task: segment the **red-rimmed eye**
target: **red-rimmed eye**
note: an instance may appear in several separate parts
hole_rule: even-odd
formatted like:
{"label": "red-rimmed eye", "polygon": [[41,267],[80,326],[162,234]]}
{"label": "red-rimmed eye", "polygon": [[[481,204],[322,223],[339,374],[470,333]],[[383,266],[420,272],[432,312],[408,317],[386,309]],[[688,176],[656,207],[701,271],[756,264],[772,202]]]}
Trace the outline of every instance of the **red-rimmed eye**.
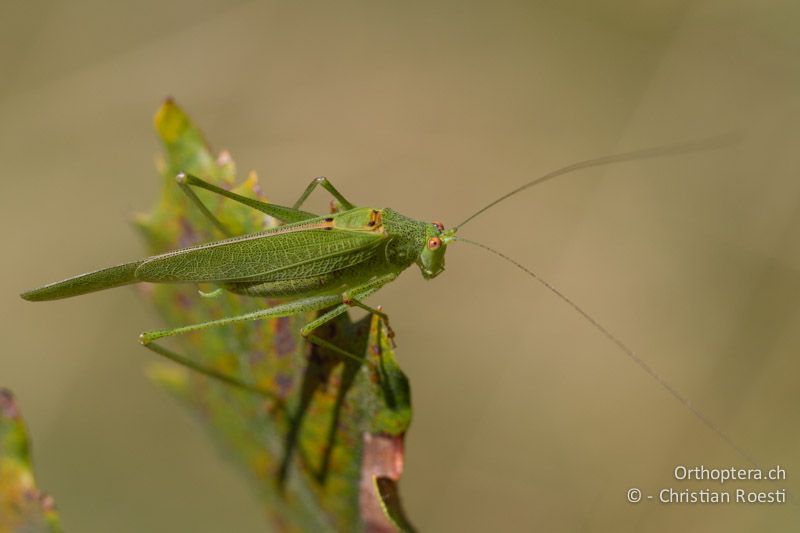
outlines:
{"label": "red-rimmed eye", "polygon": [[444,229],[444,224],[441,222],[436,221],[432,223],[439,231],[443,231]]}
{"label": "red-rimmed eye", "polygon": [[433,237],[431,238],[430,238],[427,245],[430,250],[435,250],[441,247],[442,243],[441,239],[438,237]]}

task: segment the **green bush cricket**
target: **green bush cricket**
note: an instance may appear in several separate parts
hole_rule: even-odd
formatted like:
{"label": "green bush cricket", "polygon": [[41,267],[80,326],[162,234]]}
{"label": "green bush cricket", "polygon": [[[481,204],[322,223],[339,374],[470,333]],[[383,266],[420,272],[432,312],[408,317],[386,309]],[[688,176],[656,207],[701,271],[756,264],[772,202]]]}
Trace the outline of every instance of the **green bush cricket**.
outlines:
{"label": "green bush cricket", "polygon": [[[452,228],[446,229],[440,222],[425,222],[409,218],[389,208],[359,207],[349,201],[324,177],[314,179],[291,208],[242,196],[185,173],[179,173],[175,179],[179,187],[226,238],[76,276],[22,293],[22,298],[31,301],[55,300],[140,282],[163,283],[211,283],[219,286],[208,297],[224,290],[240,295],[281,300],[276,306],[241,315],[173,328],[142,333],[139,340],[147,348],[174,361],[235,386],[266,395],[270,393],[235,378],[204,367],[154,342],[161,338],[239,322],[283,317],[311,311],[323,312],[300,330],[306,340],[344,356],[360,360],[357,356],[316,335],[315,330],[355,306],[381,317],[390,337],[394,337],[386,313],[363,302],[413,264],[417,265],[425,279],[435,278],[444,271],[446,247],[456,241],[466,242],[484,249],[510,262],[532,277],[574,309],[707,426],[750,463],[757,463],[708,418],[650,367],[631,349],[573,301],[529,269],[505,255],[485,245],[456,235],[461,227],[497,204],[533,186],[582,169],[634,160],[674,155],[731,145],[731,137],[721,137],[705,141],[650,148],[587,160],[563,167],[526,183],[489,203]],[[196,187],[221,195],[279,220],[283,225],[247,235],[233,236],[222,221],[212,214],[191,188]],[[318,215],[299,209],[319,185],[329,192],[341,208],[332,214]]]}

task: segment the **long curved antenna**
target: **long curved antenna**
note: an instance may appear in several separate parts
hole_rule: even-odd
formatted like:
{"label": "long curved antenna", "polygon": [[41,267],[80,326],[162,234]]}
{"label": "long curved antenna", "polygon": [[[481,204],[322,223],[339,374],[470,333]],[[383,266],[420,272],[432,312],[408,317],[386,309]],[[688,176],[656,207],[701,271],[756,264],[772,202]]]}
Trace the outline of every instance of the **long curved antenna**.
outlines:
{"label": "long curved antenna", "polygon": [[622,153],[586,160],[568,165],[550,172],[540,177],[528,182],[491,202],[468,217],[452,229],[457,230],[468,222],[499,203],[533,186],[543,183],[559,176],[587,168],[634,160],[677,155],[692,152],[723,148],[739,142],[742,137],[738,134],[728,134],[703,140],[674,144]]}
{"label": "long curved antenna", "polygon": [[460,237],[455,237],[452,239],[474,245],[502,258],[532,277],[552,293],[571,307],[609,340],[613,343],[630,359],[672,396],[686,408],[701,422],[727,444],[746,461],[758,468],[762,467],[751,455],[738,445],[735,441],[700,410],[692,405],[691,401],[683,395],[642,359],[630,348],[600,323],[591,315],[563,293],[531,270],[504,254],[484,244]]}

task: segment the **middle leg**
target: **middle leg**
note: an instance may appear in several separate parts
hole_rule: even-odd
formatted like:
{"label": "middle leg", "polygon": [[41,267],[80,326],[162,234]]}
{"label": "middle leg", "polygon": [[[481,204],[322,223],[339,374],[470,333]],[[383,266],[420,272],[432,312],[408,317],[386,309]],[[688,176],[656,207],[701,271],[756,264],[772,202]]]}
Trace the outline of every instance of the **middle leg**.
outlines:
{"label": "middle leg", "polygon": [[355,205],[348,201],[333,185],[326,177],[317,177],[311,182],[300,197],[293,206],[294,210],[299,208],[317,186],[321,186],[329,192],[335,199],[339,201],[344,210],[349,210],[355,208]]}

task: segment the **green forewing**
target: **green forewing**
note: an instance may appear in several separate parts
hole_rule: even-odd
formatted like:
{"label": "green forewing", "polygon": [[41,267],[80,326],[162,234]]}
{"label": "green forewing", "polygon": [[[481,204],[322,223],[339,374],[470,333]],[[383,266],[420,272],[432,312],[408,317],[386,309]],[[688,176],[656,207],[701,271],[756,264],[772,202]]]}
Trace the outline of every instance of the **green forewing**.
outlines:
{"label": "green forewing", "polygon": [[384,238],[383,234],[337,229],[322,229],[312,220],[244,236],[210,243],[161,255],[144,261],[137,269],[135,274],[138,281],[161,282],[204,282],[243,281],[266,282],[301,278],[329,273],[359,264],[375,255]]}
{"label": "green forewing", "polygon": [[65,280],[40,287],[21,294],[22,298],[31,301],[40,301],[66,298],[130,284],[136,282],[135,273],[142,261],[137,261],[103,269],[69,278]]}

